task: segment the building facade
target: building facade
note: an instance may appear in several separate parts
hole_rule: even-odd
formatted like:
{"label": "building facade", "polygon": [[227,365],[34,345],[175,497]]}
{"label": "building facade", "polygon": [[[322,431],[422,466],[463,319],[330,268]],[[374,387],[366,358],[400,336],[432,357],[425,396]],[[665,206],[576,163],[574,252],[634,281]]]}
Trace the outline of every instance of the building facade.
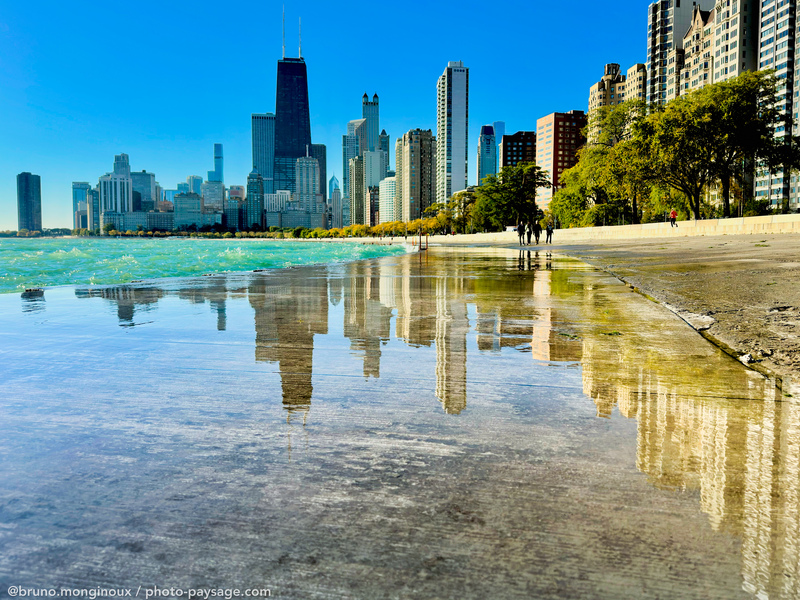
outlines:
{"label": "building facade", "polygon": [[310,156],[316,159],[319,167],[319,178],[318,187],[322,197],[323,201],[327,201],[328,196],[326,183],[327,181],[327,157],[326,146],[323,144],[310,144]]}
{"label": "building facade", "polygon": [[311,213],[321,213],[325,211],[325,205],[320,187],[320,168],[317,159],[309,156],[310,157],[302,157],[297,159],[295,168],[296,178],[294,200],[299,211]]}
{"label": "building facade", "polygon": [[91,203],[91,185],[87,182],[72,182],[73,229],[89,228],[89,218],[88,214]]}
{"label": "building facade", "polygon": [[455,192],[465,189],[468,184],[468,151],[469,97],[469,69],[464,66],[462,61],[450,61],[439,79],[437,86],[437,111],[436,202],[445,203]]}
{"label": "building facade", "polygon": [[436,181],[437,141],[431,130],[413,129],[396,141],[396,171],[395,214],[400,214],[403,221],[410,221],[420,218],[424,210],[436,201],[437,185]]}
{"label": "building facade", "polygon": [[366,150],[373,151],[380,149],[379,142],[379,133],[380,129],[379,122],[379,99],[377,94],[374,94],[371,102],[365,92],[362,98],[362,117],[366,122]]}
{"label": "building facade", "polygon": [[30,231],[42,231],[41,195],[41,180],[40,176],[28,172],[24,172],[17,175],[18,224],[18,230],[26,229]]}
{"label": "building facade", "polygon": [[245,230],[264,229],[264,184],[263,177],[254,169],[248,176],[246,197],[243,209],[243,219],[240,228]]}
{"label": "building facade", "polygon": [[521,162],[536,162],[537,158],[536,152],[537,144],[537,136],[536,132],[530,131],[519,131],[511,135],[504,135],[500,144],[500,155],[501,157],[500,168],[514,166]]}
{"label": "building facade", "polygon": [[278,61],[276,93],[275,131],[273,189],[294,191],[296,181],[294,169],[298,158],[305,157],[311,144],[311,135],[306,62],[301,58],[284,58]]}
{"label": "building facade", "polygon": [[347,127],[347,133],[343,137],[343,165],[342,192],[344,198],[350,198],[350,191],[349,166],[350,160],[362,155],[367,149],[366,137],[367,133],[366,119],[362,119],[350,120]]}
{"label": "building facade", "polygon": [[647,74],[646,95],[646,102],[654,104],[664,104],[667,100],[667,63],[668,55],[671,50],[683,48],[683,36],[690,26],[695,5],[704,10],[710,10],[715,4],[714,0],[696,0],[690,5],[686,0],[682,3],[678,0],[658,0],[651,3],[648,10],[647,54],[646,67]]}
{"label": "building facade", "polygon": [[156,194],[156,187],[155,174],[144,171],[131,173],[133,199],[132,203],[134,211],[138,210],[144,212],[155,210]]}
{"label": "building facade", "polygon": [[484,178],[497,173],[497,150],[494,129],[492,125],[483,125],[481,129],[478,146],[477,165],[477,182],[479,186]]}
{"label": "building facade", "polygon": [[275,114],[271,113],[251,114],[252,161],[252,166],[263,177],[265,193],[273,193],[273,175],[275,152]]}
{"label": "building facade", "polygon": [[351,224],[364,224],[364,217],[365,213],[364,202],[365,198],[364,177],[364,159],[361,155],[349,160],[349,178],[350,184],[349,207],[349,211],[351,218]]}
{"label": "building facade", "polygon": [[100,228],[104,227],[106,220],[103,214],[123,214],[133,211],[132,184],[128,155],[123,153],[115,156],[113,173],[108,173],[99,178],[98,184],[99,196]]}
{"label": "building facade", "polygon": [[396,221],[400,220],[401,216],[395,212],[396,202],[395,203],[396,193],[396,176],[383,178],[379,185],[379,222],[384,223]]}
{"label": "building facade", "polygon": [[546,208],[552,198],[554,192],[560,184],[560,176],[563,171],[577,164],[577,150],[584,145],[586,141],[582,132],[586,126],[588,120],[584,111],[574,110],[565,113],[553,113],[537,120],[536,164],[545,171],[552,185],[548,188],[540,188],[537,194],[537,202],[542,209]]}

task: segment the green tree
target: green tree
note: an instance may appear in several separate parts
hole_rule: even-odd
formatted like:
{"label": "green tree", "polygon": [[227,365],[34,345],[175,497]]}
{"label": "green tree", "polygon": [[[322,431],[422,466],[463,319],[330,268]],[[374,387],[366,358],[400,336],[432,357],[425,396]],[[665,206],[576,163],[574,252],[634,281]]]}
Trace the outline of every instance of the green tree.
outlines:
{"label": "green tree", "polygon": [[490,175],[483,179],[483,184],[477,190],[477,197],[475,201],[475,209],[479,211],[481,215],[495,225],[501,227],[521,221],[532,221],[537,215],[536,194],[538,188],[552,186],[545,171],[533,163],[519,163],[514,166],[503,167],[497,175]]}

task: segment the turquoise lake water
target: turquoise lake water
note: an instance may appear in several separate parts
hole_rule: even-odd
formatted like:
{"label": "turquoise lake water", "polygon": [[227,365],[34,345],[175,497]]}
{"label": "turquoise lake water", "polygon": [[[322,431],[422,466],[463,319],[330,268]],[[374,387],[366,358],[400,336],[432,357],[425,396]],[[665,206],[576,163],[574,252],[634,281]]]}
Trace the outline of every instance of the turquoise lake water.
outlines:
{"label": "turquoise lake water", "polygon": [[18,292],[30,287],[46,287],[71,284],[80,285],[114,284],[143,279],[192,276],[209,273],[246,271],[257,269],[283,268],[300,265],[337,263],[405,253],[403,246],[366,245],[357,243],[315,243],[284,241],[240,240],[95,238],[20,239],[0,239],[0,293]]}

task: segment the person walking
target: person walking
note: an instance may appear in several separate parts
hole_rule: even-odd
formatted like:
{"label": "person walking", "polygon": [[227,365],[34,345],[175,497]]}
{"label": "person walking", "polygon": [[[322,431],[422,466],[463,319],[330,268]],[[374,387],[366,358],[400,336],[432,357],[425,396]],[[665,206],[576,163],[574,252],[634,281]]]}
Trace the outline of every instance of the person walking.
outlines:
{"label": "person walking", "polygon": [[533,227],[533,232],[535,239],[536,244],[538,245],[539,243],[542,230],[540,223],[537,221],[535,221]]}
{"label": "person walking", "polygon": [[517,227],[517,231],[519,238],[519,244],[520,246],[524,245],[525,226],[523,222],[519,220],[519,223]]}
{"label": "person walking", "polygon": [[673,208],[669,215],[671,226],[672,227],[678,227],[677,222],[676,224],[677,213],[675,209]]}
{"label": "person walking", "polygon": [[531,237],[533,232],[533,227],[532,225],[529,221],[526,226],[526,236],[527,240],[526,245],[530,245],[531,241]]}
{"label": "person walking", "polygon": [[553,230],[554,228],[552,223],[548,223],[546,227],[546,243],[551,243],[552,245],[552,238]]}

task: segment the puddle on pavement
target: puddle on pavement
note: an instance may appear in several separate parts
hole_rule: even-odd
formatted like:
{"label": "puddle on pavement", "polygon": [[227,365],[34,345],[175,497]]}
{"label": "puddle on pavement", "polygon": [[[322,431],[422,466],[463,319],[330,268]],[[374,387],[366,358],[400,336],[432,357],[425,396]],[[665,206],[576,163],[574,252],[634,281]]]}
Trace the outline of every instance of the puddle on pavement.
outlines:
{"label": "puddle on pavement", "polygon": [[0,478],[0,581],[6,585],[244,587],[267,585],[280,597],[314,598],[351,594],[355,597],[725,597],[792,598],[800,595],[800,407],[766,380],[720,352],[675,316],[587,265],[542,251],[438,250],[365,262],[102,288],[47,290],[34,309],[16,296],[0,296],[0,369],[4,374]]}

